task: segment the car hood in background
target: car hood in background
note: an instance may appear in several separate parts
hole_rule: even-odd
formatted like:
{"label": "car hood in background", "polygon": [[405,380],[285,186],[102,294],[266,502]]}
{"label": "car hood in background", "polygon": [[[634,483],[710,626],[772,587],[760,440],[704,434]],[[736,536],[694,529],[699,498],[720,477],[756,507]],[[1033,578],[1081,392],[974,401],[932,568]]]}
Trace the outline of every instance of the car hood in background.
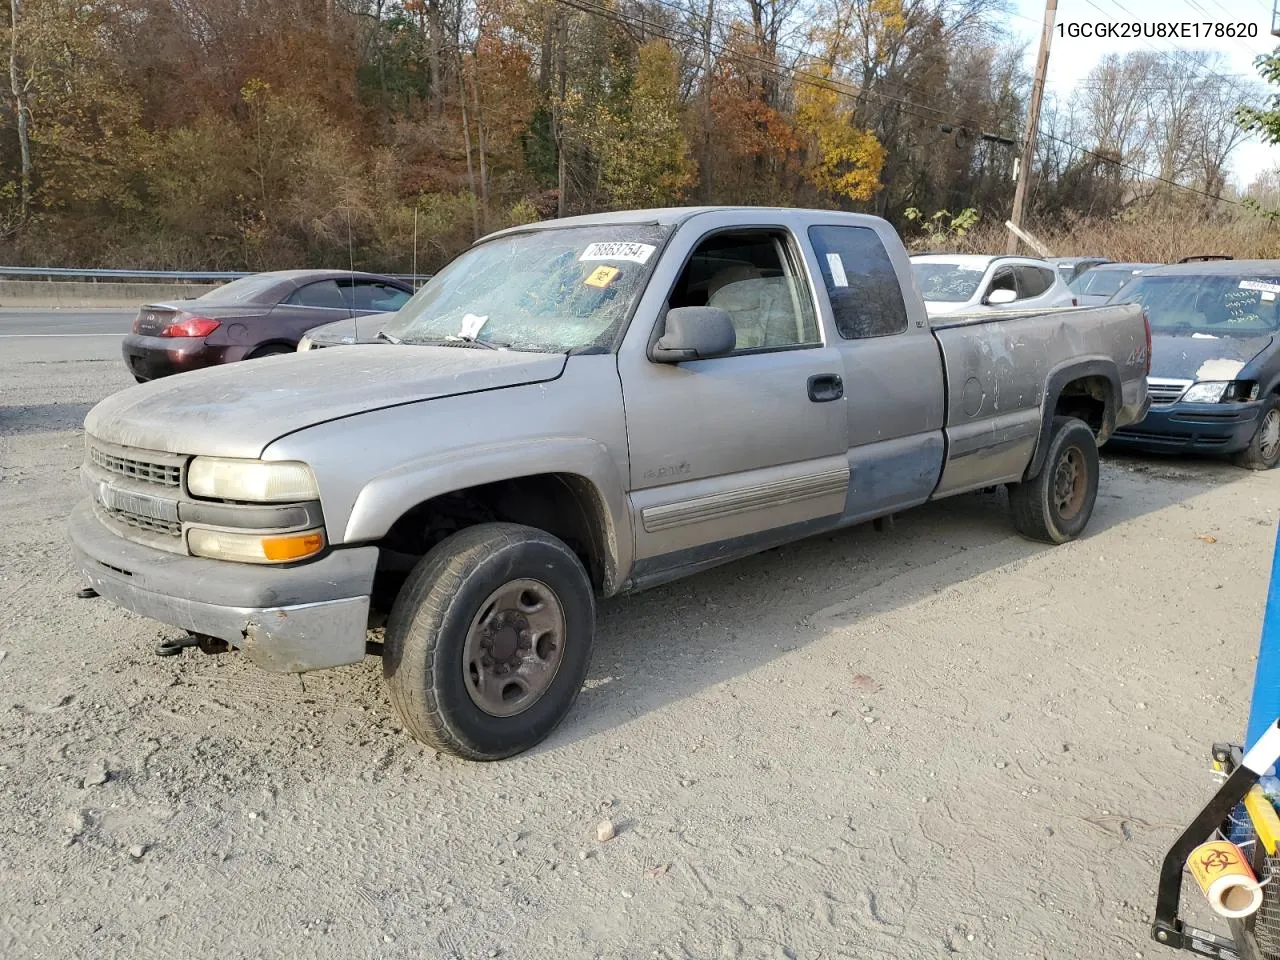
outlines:
{"label": "car hood in background", "polygon": [[1152,344],[1151,377],[1159,378],[1231,381],[1251,360],[1273,343],[1274,335],[1268,334],[1245,337],[1233,336],[1171,335],[1153,331]]}
{"label": "car hood in background", "polygon": [[566,355],[438,346],[353,346],[349,348],[282,355],[193,371],[131,387],[105,399],[90,411],[84,426],[89,434],[111,443],[173,453],[257,458],[272,441],[308,426],[388,407],[448,396],[553,380],[563,372]]}
{"label": "car hood in background", "polygon": [[308,330],[304,336],[314,344],[320,346],[328,346],[349,345],[359,343],[384,343],[378,339],[378,334],[390,319],[395,316],[395,312],[387,312],[343,319]]}

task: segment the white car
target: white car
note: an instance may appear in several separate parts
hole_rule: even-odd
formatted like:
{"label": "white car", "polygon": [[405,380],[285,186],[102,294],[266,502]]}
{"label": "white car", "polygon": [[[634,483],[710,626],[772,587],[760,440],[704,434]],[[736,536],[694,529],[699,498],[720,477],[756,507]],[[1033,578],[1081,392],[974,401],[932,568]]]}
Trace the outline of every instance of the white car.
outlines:
{"label": "white car", "polygon": [[913,272],[930,316],[1014,308],[1032,310],[1055,307],[1072,307],[1078,305],[1075,296],[1057,270],[1047,261],[1030,257],[977,255],[927,254],[910,257]]}

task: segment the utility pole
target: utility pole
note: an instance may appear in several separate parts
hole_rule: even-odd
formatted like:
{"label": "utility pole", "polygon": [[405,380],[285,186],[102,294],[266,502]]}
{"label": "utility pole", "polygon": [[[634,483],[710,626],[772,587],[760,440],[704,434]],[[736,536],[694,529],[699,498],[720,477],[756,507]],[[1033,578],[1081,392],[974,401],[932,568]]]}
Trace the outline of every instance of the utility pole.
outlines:
{"label": "utility pole", "polygon": [[[1027,197],[1027,190],[1034,162],[1035,147],[1054,23],[1056,18],[1057,0],[1046,0],[1046,5],[1029,110],[1026,135],[1019,164],[1011,217],[1011,223],[1021,228]],[[1018,252],[1019,238],[1011,231],[1006,252],[1013,255]]]}

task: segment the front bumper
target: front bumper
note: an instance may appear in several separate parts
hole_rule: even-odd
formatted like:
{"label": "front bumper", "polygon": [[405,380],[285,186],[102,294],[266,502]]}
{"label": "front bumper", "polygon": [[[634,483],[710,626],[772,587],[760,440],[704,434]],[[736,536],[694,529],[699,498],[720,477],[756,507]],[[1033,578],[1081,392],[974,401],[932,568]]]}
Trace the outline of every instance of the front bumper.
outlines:
{"label": "front bumper", "polygon": [[1150,407],[1144,419],[1130,426],[1118,429],[1109,443],[1117,447],[1178,452],[1233,453],[1246,449],[1256,431],[1259,418],[1266,404],[1260,400],[1251,402],[1210,404],[1180,402]]}
{"label": "front bumper", "polygon": [[127,334],[122,343],[122,353],[127,366],[136,379],[145,381],[241,359],[242,347],[209,345],[204,338],[174,338]]}
{"label": "front bumper", "polygon": [[274,672],[298,673],[359,662],[364,656],[372,585],[379,552],[374,546],[333,550],[319,559],[286,567],[256,566],[168,553],[126,540],[103,526],[87,500],[76,507],[68,524],[74,558],[90,584],[103,597],[138,614],[188,631],[218,638],[241,650],[255,665]]}

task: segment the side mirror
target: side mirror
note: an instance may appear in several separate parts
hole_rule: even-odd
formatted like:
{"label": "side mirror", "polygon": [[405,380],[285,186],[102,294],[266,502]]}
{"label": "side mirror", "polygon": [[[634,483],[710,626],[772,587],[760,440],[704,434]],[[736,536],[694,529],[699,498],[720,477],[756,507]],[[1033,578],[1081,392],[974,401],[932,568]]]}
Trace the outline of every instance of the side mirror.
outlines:
{"label": "side mirror", "polygon": [[665,321],[665,333],[650,350],[650,360],[661,363],[678,363],[682,361],[720,357],[730,353],[736,348],[736,333],[729,314],[718,307],[681,307],[668,310]]}
{"label": "side mirror", "polygon": [[985,304],[994,306],[1005,305],[1014,302],[1017,298],[1016,292],[1006,288],[1002,288],[990,292],[984,301]]}

